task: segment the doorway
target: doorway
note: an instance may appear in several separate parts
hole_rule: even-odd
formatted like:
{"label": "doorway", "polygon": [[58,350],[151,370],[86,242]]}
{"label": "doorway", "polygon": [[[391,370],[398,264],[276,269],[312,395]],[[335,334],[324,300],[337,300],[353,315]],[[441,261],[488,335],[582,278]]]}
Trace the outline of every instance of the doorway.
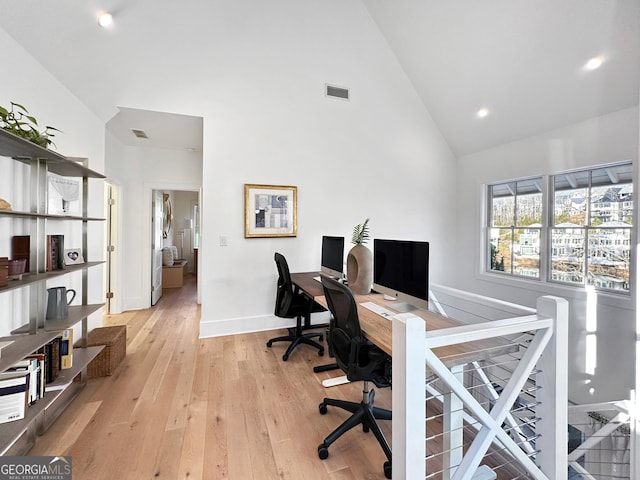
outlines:
{"label": "doorway", "polygon": [[200,194],[199,190],[179,190],[174,188],[168,189],[155,188],[152,192],[151,257],[151,305],[155,305],[162,295],[163,284],[162,279],[163,255],[161,250],[165,247],[175,247],[175,253],[174,260],[186,262],[186,274],[195,276],[197,281],[198,268],[197,270],[199,243],[199,230],[200,220],[199,216]]}

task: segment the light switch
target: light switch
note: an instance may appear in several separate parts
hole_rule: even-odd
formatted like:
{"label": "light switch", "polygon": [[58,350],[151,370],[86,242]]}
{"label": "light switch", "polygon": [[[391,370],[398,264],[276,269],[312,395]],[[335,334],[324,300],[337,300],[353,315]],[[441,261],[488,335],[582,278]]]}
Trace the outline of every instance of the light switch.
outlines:
{"label": "light switch", "polygon": [[220,246],[226,246],[228,245],[227,240],[227,236],[225,235],[221,235],[220,237],[219,235],[219,240]]}

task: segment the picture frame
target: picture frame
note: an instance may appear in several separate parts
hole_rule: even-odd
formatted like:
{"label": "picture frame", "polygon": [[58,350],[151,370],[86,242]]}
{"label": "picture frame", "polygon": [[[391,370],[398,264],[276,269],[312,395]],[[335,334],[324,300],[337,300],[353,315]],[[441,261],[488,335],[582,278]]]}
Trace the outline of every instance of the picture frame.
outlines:
{"label": "picture frame", "polygon": [[244,184],[245,238],[292,237],[297,236],[297,186],[249,184]]}
{"label": "picture frame", "polygon": [[80,198],[81,188],[81,179],[73,177],[65,177],[49,172],[47,174],[47,213],[53,215],[61,215],[70,216],[79,215],[81,210]]}
{"label": "picture frame", "polygon": [[81,264],[85,263],[81,248],[74,248],[70,249],[64,249],[64,261],[65,265],[72,265]]}

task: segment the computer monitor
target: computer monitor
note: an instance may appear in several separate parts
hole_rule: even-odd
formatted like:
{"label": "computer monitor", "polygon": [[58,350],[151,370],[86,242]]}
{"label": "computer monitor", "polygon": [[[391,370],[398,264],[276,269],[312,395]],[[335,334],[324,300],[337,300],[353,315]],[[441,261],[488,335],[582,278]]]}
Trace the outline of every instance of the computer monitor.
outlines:
{"label": "computer monitor", "polygon": [[342,277],[344,260],[344,237],[330,236],[322,236],[322,243],[321,266],[321,272],[338,279]]}
{"label": "computer monitor", "polygon": [[374,262],[373,289],[378,292],[385,294],[387,300],[398,300],[387,302],[388,306],[397,311],[409,311],[415,308],[428,309],[428,281],[429,259],[429,243],[422,241],[413,241],[374,239],[373,258]]}

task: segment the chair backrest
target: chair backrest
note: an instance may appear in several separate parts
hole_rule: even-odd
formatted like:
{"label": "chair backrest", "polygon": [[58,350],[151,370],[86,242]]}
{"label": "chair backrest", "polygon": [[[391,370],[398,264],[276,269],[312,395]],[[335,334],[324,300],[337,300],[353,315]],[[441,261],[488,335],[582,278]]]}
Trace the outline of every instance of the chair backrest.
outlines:
{"label": "chair backrest", "polygon": [[358,350],[363,341],[357,309],[357,304],[353,295],[347,287],[333,279],[323,276],[321,279],[327,304],[332,315],[332,321],[328,340],[332,348],[335,359],[340,368],[347,373],[358,365]]}
{"label": "chair backrest", "polygon": [[343,370],[350,381],[364,380],[373,382],[378,387],[391,386],[391,358],[383,351],[366,339],[362,333],[358,313],[358,305],[350,289],[339,282],[323,275],[321,279],[327,304],[332,315],[328,340],[338,366]]}
{"label": "chair backrest", "polygon": [[274,255],[274,259],[276,264],[279,276],[278,276],[275,308],[274,315],[281,317],[286,317],[293,302],[293,286],[287,261],[283,255],[277,252]]}

